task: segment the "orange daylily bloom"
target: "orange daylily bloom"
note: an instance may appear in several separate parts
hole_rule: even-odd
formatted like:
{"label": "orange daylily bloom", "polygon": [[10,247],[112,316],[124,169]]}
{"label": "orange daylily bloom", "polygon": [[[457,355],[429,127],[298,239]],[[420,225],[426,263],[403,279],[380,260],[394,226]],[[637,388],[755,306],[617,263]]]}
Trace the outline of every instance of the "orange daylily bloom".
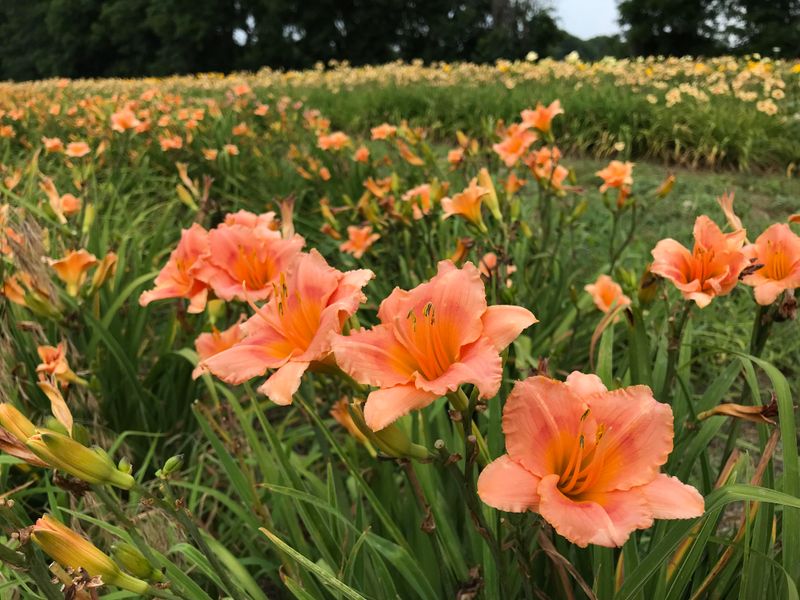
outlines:
{"label": "orange daylily bloom", "polygon": [[371,128],[371,140],[383,140],[388,138],[396,134],[397,127],[386,123],[384,123],[376,127]]}
{"label": "orange daylily bloom", "polygon": [[614,308],[622,306],[629,306],[631,302],[630,298],[624,294],[620,285],[614,281],[610,276],[604,274],[599,276],[594,284],[589,284],[584,287],[585,291],[591,295],[595,305],[598,309],[605,313],[609,312]]}
{"label": "orange daylily bloom", "polygon": [[489,190],[477,184],[477,179],[473,178],[468,187],[459,194],[455,194],[452,198],[447,197],[441,198],[441,205],[444,212],[442,218],[445,219],[458,214],[474,224],[482,230],[486,229],[482,219],[481,210],[483,197],[489,193]]}
{"label": "orange daylily bloom", "polygon": [[[496,253],[492,252],[488,252],[482,256],[479,265],[479,270],[482,276],[487,279],[490,279],[497,276],[498,274],[499,261]],[[511,275],[517,271],[516,265],[511,264],[507,264],[505,270],[507,275]],[[511,288],[513,284],[513,282],[509,276],[505,282],[506,287]]]}
{"label": "orange daylily bloom", "polygon": [[425,161],[415,153],[411,151],[407,144],[405,144],[401,139],[396,139],[395,144],[402,158],[409,164],[413,166],[421,166],[425,164]]}
{"label": "orange daylily bloom", "polygon": [[248,126],[246,122],[242,122],[232,127],[232,135],[236,136],[240,136],[247,135],[250,131]]}
{"label": "orange daylily bloom", "polygon": [[52,180],[48,177],[43,177],[39,187],[46,193],[51,208],[60,222],[63,223],[67,222],[66,216],[79,212],[82,204],[81,200],[70,193],[62,195],[59,194]]}
{"label": "orange daylily bloom", "polygon": [[351,254],[357,259],[360,259],[364,254],[372,245],[376,241],[381,238],[380,234],[372,233],[372,226],[367,225],[362,227],[352,226],[348,226],[347,230],[348,234],[348,240],[339,245],[339,249],[343,252]]}
{"label": "orange daylily bloom", "polygon": [[204,158],[209,161],[213,161],[217,159],[218,155],[218,149],[212,149],[206,148],[201,150]]}
{"label": "orange daylily bloom", "polygon": [[341,131],[337,131],[329,134],[319,136],[317,141],[319,149],[326,150],[340,150],[351,143],[348,135]]}
{"label": "orange daylily bloom", "polygon": [[92,267],[98,264],[98,259],[92,254],[83,249],[76,251],[71,251],[63,258],[56,260],[50,259],[49,264],[55,270],[56,274],[66,285],[66,291],[71,296],[77,296],[80,288],[86,279],[88,270]]}
{"label": "orange daylily bloom", "polygon": [[514,194],[518,191],[527,183],[525,179],[518,178],[516,174],[512,171],[504,183],[504,187],[507,194],[510,196]]}
{"label": "orange daylily bloom", "polygon": [[612,160],[608,166],[596,173],[597,176],[603,179],[603,183],[600,187],[600,192],[604,193],[611,188],[619,189],[618,206],[622,204],[626,198],[630,195],[631,187],[633,183],[632,172],[634,165],[632,162],[623,162],[616,160]]}
{"label": "orange daylily bloom", "polygon": [[668,238],[660,241],[652,251],[654,261],[650,271],[672,281],[686,299],[695,301],[700,308],[707,306],[714,297],[728,294],[737,284],[740,273],[749,263],[748,259],[741,249],[747,232],[741,230],[725,235],[716,224],[704,214],[697,218],[694,227],[695,246],[692,252],[673,239]]}
{"label": "orange daylily bloom", "polygon": [[269,110],[269,106],[264,104],[259,104],[253,111],[256,116],[264,116],[268,114]]}
{"label": "orange daylily bloom", "polygon": [[244,338],[245,332],[242,327],[242,318],[230,327],[222,331],[213,326],[212,332],[199,334],[194,343],[199,359],[197,367],[193,371],[192,376],[193,380],[197,378],[207,370],[201,365],[204,361],[232,347]]}
{"label": "orange daylily bloom", "polygon": [[507,167],[511,167],[515,165],[522,156],[527,152],[529,147],[537,140],[538,137],[535,132],[515,126],[510,127],[505,139],[491,147],[497,153],[504,162]]}
{"label": "orange daylily bloom", "polygon": [[331,352],[331,345],[334,334],[340,332],[345,319],[355,313],[359,306],[366,298],[361,290],[375,274],[368,270],[341,272],[331,267],[316,250],[298,255],[288,270],[282,273],[276,286],[276,292],[265,305],[256,308],[258,313],[241,325],[246,336],[230,348],[204,360],[199,365],[230,384],[238,384],[265,373],[269,370],[276,370],[258,390],[277,404],[289,405],[300,384],[301,377],[312,364],[325,361]]}
{"label": "orange daylily bloom", "polygon": [[238,146],[234,144],[223,144],[223,150],[227,155],[232,156],[237,156],[240,152]]}
{"label": "orange daylily bloom", "polygon": [[130,129],[134,129],[138,128],[141,122],[130,108],[124,108],[111,115],[111,123],[112,130],[122,133]]}
{"label": "orange daylily bloom", "polygon": [[537,375],[516,384],[504,407],[503,422],[507,453],[489,464],[480,474],[477,485],[478,495],[486,504],[507,512],[537,511],[561,535],[581,547],[593,544],[609,547],[621,547],[633,531],[652,527],[654,519],[687,519],[701,516],[704,511],[704,499],[696,489],[660,472],[673,448],[673,418],[670,406],[655,401],[649,387],[637,385],[609,392],[597,376],[573,372],[564,383]]}
{"label": "orange daylily bloom", "polygon": [[388,177],[376,180],[370,176],[364,183],[364,187],[377,198],[382,198],[391,190],[392,182],[392,178]]}
{"label": "orange daylily bloom", "polygon": [[356,163],[357,162],[365,163],[369,161],[370,154],[369,150],[366,146],[362,145],[354,152],[353,159]]}
{"label": "orange daylily bloom", "polygon": [[548,187],[560,192],[564,189],[563,183],[570,172],[562,165],[558,164],[562,156],[560,151],[556,146],[551,147],[543,147],[531,153],[525,160],[527,165],[541,186]]}
{"label": "orange daylily bloom", "polygon": [[759,236],[753,244],[745,246],[744,253],[754,265],[763,265],[754,272],[743,277],[743,282],[747,285],[754,287],[755,298],[758,304],[766,306],[772,304],[782,292],[800,287],[800,236],[794,233],[786,223],[778,223],[772,225]]}
{"label": "orange daylily bloom", "polygon": [[483,398],[490,398],[498,392],[502,377],[502,362],[500,354],[524,329],[536,322],[534,315],[526,309],[518,306],[487,306],[485,290],[479,271],[471,262],[459,269],[451,261],[440,261],[437,276],[408,292],[397,288],[381,303],[378,314],[381,323],[369,330],[362,329],[334,339],[333,348],[337,362],[342,369],[360,383],[381,388],[370,393],[364,411],[366,423],[374,431],[381,430],[412,410],[421,409],[465,383],[475,384]]}
{"label": "orange daylily bloom", "polygon": [[36,371],[42,379],[46,374],[54,377],[61,385],[65,386],[72,382],[80,382],[82,381],[72,370],[69,366],[66,356],[66,345],[62,342],[56,347],[46,345],[37,347],[37,352],[42,362],[36,367]]}
{"label": "orange daylily bloom", "polygon": [[284,240],[279,231],[273,230],[274,212],[258,215],[244,211],[228,216],[225,222],[208,233],[208,254],[198,272],[198,277],[207,282],[217,296],[224,300],[256,301],[269,298],[281,272],[285,271],[304,246],[305,240],[297,234]]}
{"label": "orange daylily bloom", "polygon": [[800,212],[796,214],[790,215],[788,218],[788,222],[793,223],[800,223]]}
{"label": "orange daylily bloom", "polygon": [[159,143],[162,151],[177,150],[183,148],[183,140],[178,134],[173,136],[159,136]]}
{"label": "orange daylily bloom", "polygon": [[464,155],[464,148],[457,148],[449,151],[447,155],[447,159],[451,166],[455,167],[463,161]]}
{"label": "orange daylily bloom", "polygon": [[68,157],[75,158],[79,158],[84,156],[88,154],[91,150],[90,146],[85,142],[80,141],[76,142],[71,142],[67,145],[65,153]]}
{"label": "orange daylily bloom", "polygon": [[425,215],[430,212],[431,204],[431,184],[421,184],[407,191],[402,197],[404,201],[412,203],[412,213],[415,220],[420,220]]}
{"label": "orange daylily bloom", "polygon": [[62,140],[59,138],[52,138],[42,137],[42,142],[45,148],[45,151],[48,153],[60,152],[64,150],[64,146]]}
{"label": "orange daylily bloom", "polygon": [[205,309],[208,293],[208,285],[198,277],[199,270],[203,267],[205,259],[209,252],[208,233],[203,227],[196,223],[190,228],[182,231],[180,241],[171,254],[167,263],[161,270],[155,280],[155,287],[151,290],[143,292],[140,296],[139,301],[140,306],[147,306],[151,301],[172,298],[186,298],[190,301],[188,313],[200,313]]}
{"label": "orange daylily bloom", "polygon": [[551,129],[552,121],[554,117],[564,113],[559,100],[554,100],[550,105],[546,107],[539,102],[534,110],[526,109],[521,112],[522,123],[525,128],[534,128],[544,133],[548,133]]}

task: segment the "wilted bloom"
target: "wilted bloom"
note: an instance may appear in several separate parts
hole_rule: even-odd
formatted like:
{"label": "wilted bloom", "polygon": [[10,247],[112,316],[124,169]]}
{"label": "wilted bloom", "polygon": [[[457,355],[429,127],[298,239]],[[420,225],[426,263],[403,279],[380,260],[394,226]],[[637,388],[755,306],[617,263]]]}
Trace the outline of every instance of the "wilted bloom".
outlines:
{"label": "wilted bloom", "polygon": [[564,113],[559,100],[554,100],[550,105],[546,107],[539,102],[534,110],[526,109],[521,112],[521,116],[523,127],[528,128],[534,128],[544,133],[550,132],[553,118],[556,116]]}
{"label": "wilted bloom", "polygon": [[348,135],[341,131],[337,131],[326,135],[322,135],[318,137],[318,147],[323,150],[339,150],[350,144],[350,139]]}
{"label": "wilted bloom", "polygon": [[483,198],[490,192],[487,189],[477,184],[477,179],[473,178],[466,189],[450,198],[446,197],[441,199],[441,205],[444,212],[442,219],[445,219],[455,215],[460,215],[484,231],[487,229],[482,219],[481,210]]}
{"label": "wilted bloom", "polygon": [[204,264],[204,260],[209,251],[208,240],[208,233],[201,225],[193,224],[191,228],[182,231],[180,241],[171,254],[169,260],[156,277],[154,289],[142,293],[139,299],[140,306],[147,306],[151,301],[172,298],[186,298],[190,300],[188,313],[198,313],[204,310],[208,294],[208,287],[206,283],[197,277],[199,270]]}
{"label": "wilted bloom", "polygon": [[130,108],[124,108],[111,115],[112,130],[122,133],[128,130],[137,128],[141,123],[141,122]]}
{"label": "wilted bloom", "polygon": [[40,430],[34,435],[28,438],[26,442],[27,447],[41,459],[54,468],[65,472],[90,484],[104,484],[111,485],[124,489],[130,489],[135,482],[132,476],[119,470],[107,454],[99,448],[89,449],[66,435],[48,430]]}
{"label": "wilted bloom", "polygon": [[65,154],[69,157],[74,158],[79,158],[84,156],[90,152],[91,150],[88,144],[82,141],[76,142],[71,142],[67,145]]}
{"label": "wilted bloom", "polygon": [[623,292],[621,287],[609,276],[604,274],[599,276],[594,284],[589,284],[584,287],[585,291],[591,295],[595,305],[598,309],[605,313],[609,312],[614,308],[630,305],[631,301]]}
{"label": "wilted bloom", "polygon": [[381,125],[371,128],[371,140],[383,140],[395,135],[398,127],[386,123],[381,124]]}
{"label": "wilted bloom", "polygon": [[245,333],[240,319],[230,327],[223,331],[219,331],[215,326],[210,333],[202,333],[195,340],[194,344],[199,358],[198,365],[194,370],[192,374],[193,380],[198,377],[206,370],[200,366],[202,362],[232,347],[244,338]]}
{"label": "wilted bloom", "polygon": [[363,227],[353,226],[348,226],[347,230],[348,234],[348,240],[339,245],[339,249],[343,252],[351,254],[357,259],[360,259],[364,254],[372,245],[376,241],[381,238],[380,234],[372,233],[372,227],[368,225]]}
{"label": "wilted bloom", "polygon": [[460,269],[449,261],[440,261],[437,276],[408,292],[397,288],[382,302],[378,312],[380,323],[370,330],[352,331],[349,336],[337,336],[332,344],[339,367],[360,383],[380,387],[369,394],[364,412],[367,425],[374,431],[380,430],[412,410],[421,409],[465,383],[475,384],[483,398],[490,398],[498,392],[502,376],[502,361],[499,354],[525,329],[537,321],[531,312],[519,306],[487,306],[485,291],[478,269],[470,262]]}
{"label": "wilted bloom", "polygon": [[339,401],[335,402],[331,408],[330,414],[340,425],[346,429],[348,433],[361,443],[369,446],[369,442],[363,432],[358,428],[351,415],[348,408],[350,404],[347,397],[342,397]]}
{"label": "wilted bloom", "polygon": [[480,475],[477,486],[478,494],[484,502],[500,510],[512,512],[537,511],[562,536],[582,547],[592,544],[610,547],[622,546],[633,531],[651,527],[655,519],[695,518],[704,514],[704,500],[696,489],[659,472],[673,448],[673,419],[671,407],[655,400],[649,387],[639,385],[609,392],[597,376],[573,372],[564,384],[538,375],[516,384],[504,407],[503,422],[507,453],[488,465]]}
{"label": "wilted bloom", "polygon": [[728,192],[717,198],[717,201],[723,211],[727,221],[733,231],[738,231],[743,229],[743,225],[741,220],[735,213],[733,209],[734,196],[734,192]]}
{"label": "wilted bloom", "polygon": [[283,240],[280,233],[272,228],[274,213],[258,215],[241,211],[227,217],[226,222],[207,234],[209,252],[198,274],[214,291],[217,296],[227,301],[233,300],[248,301],[263,300],[272,295],[274,284],[304,246],[304,239],[297,235]]}
{"label": "wilted bloom", "polygon": [[76,251],[71,251],[64,257],[57,260],[50,259],[49,263],[56,273],[56,274],[66,285],[66,291],[71,296],[76,296],[87,277],[87,271],[98,263],[97,257],[83,249]]}
{"label": "wilted bloom", "polygon": [[357,162],[365,163],[369,161],[370,154],[369,150],[366,146],[362,145],[355,151],[353,156],[353,160]]}
{"label": "wilted bloom", "polygon": [[45,150],[48,153],[60,152],[64,150],[64,146],[62,140],[56,137],[52,138],[42,137],[42,143],[44,144]]}
{"label": "wilted bloom", "polygon": [[500,142],[493,145],[492,148],[504,162],[507,167],[511,167],[515,165],[520,158],[525,154],[532,143],[536,141],[537,137],[536,133],[516,126],[512,126],[507,133],[506,137]]}
{"label": "wilted bloom", "polygon": [[55,347],[47,345],[37,346],[37,352],[41,362],[36,368],[36,372],[41,375],[46,374],[56,378],[62,385],[66,385],[72,382],[78,382],[82,381],[70,368],[66,358],[66,348],[63,341]]}
{"label": "wilted bloom", "polygon": [[660,241],[652,251],[654,261],[650,271],[672,281],[686,299],[695,301],[702,308],[708,305],[714,297],[728,294],[736,286],[740,274],[749,262],[742,250],[746,232],[741,230],[728,234],[723,234],[717,225],[706,216],[702,215],[697,218],[694,227],[695,246],[692,252],[676,241],[669,238]]}
{"label": "wilted bloom", "polygon": [[631,187],[633,183],[632,172],[634,164],[630,162],[623,162],[616,160],[612,160],[607,167],[606,167],[595,174],[603,180],[603,184],[600,187],[600,192],[604,193],[611,188],[619,189],[618,206],[630,195]]}
{"label": "wilted bloom", "polygon": [[228,349],[202,361],[199,365],[228,383],[239,384],[274,369],[274,373],[258,389],[275,403],[285,405],[290,403],[300,384],[301,377],[312,364],[325,361],[330,354],[333,335],[340,332],[345,319],[354,314],[365,297],[361,290],[374,275],[368,270],[341,272],[331,267],[315,249],[308,254],[302,254],[296,258],[286,274],[282,273],[275,285],[275,292],[266,304],[257,308],[257,313],[241,326],[245,334],[243,339]]}
{"label": "wilted bloom", "polygon": [[114,561],[89,541],[51,516],[46,515],[36,521],[31,533],[31,538],[42,550],[63,567],[77,572],[82,568],[90,577],[100,577],[103,583],[115,586],[139,594],[145,594],[149,587],[148,583],[123,573]]}
{"label": "wilted bloom", "polygon": [[763,265],[755,271],[743,277],[743,283],[753,287],[756,301],[761,305],[771,305],[784,290],[791,290],[800,287],[800,236],[796,235],[787,224],[778,223],[772,225],[759,236],[753,244],[745,246],[744,253],[754,265]]}

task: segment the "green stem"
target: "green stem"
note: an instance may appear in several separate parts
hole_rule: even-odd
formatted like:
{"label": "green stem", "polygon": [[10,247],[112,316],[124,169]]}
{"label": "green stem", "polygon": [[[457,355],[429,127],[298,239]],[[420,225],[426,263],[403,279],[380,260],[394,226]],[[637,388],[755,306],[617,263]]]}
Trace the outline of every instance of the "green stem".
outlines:
{"label": "green stem", "polygon": [[685,301],[683,308],[677,320],[673,322],[671,329],[671,333],[668,345],[667,368],[664,383],[658,397],[665,402],[671,391],[677,368],[677,362],[681,347],[681,342],[684,330],[693,306],[692,301]]}

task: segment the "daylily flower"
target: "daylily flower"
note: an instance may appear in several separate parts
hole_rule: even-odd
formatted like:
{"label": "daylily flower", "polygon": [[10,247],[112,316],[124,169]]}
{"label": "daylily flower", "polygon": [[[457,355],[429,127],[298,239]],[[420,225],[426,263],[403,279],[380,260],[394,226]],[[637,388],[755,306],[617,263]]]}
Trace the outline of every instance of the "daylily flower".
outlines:
{"label": "daylily flower", "polygon": [[407,191],[402,197],[404,201],[412,203],[412,213],[415,220],[420,220],[425,215],[430,212],[431,204],[431,184],[421,184]]}
{"label": "daylily flower", "polygon": [[498,392],[502,376],[502,361],[499,354],[526,328],[536,322],[534,315],[524,307],[503,305],[488,307],[484,288],[478,269],[470,262],[460,269],[449,261],[440,261],[437,276],[408,292],[397,288],[382,302],[378,312],[380,323],[371,329],[351,332],[349,336],[337,336],[333,343],[337,364],[358,382],[381,388],[370,393],[364,409],[366,423],[374,431],[381,430],[410,411],[421,409],[465,383],[475,384],[483,398],[490,398]]}
{"label": "daylily flower", "polygon": [[584,287],[585,291],[591,295],[595,305],[598,309],[605,313],[610,312],[613,308],[630,305],[631,301],[623,292],[621,287],[609,276],[604,274],[599,276],[594,284],[589,284]]}
{"label": "daylily flower", "polygon": [[694,227],[695,246],[692,252],[673,239],[668,238],[660,241],[652,251],[653,261],[650,271],[672,281],[686,299],[695,301],[700,308],[707,306],[714,297],[728,294],[737,284],[740,273],[749,263],[748,259],[741,249],[747,232],[741,230],[725,235],[714,222],[705,215],[701,215],[696,220]]}
{"label": "daylily flower", "polygon": [[305,242],[298,234],[284,240],[279,232],[271,228],[275,213],[269,213],[259,216],[241,211],[233,216],[229,215],[225,223],[208,233],[208,254],[197,275],[208,284],[219,298],[228,301],[232,300],[249,301],[264,300],[273,294],[273,284],[301,250]]}
{"label": "daylily flower", "polygon": [[777,223],[772,225],[759,236],[753,244],[745,246],[744,253],[754,265],[763,265],[754,272],[745,276],[742,281],[747,285],[753,286],[756,301],[761,305],[771,305],[783,291],[790,290],[800,287],[800,236],[794,233],[786,223]]}
{"label": "daylily flower", "polygon": [[241,326],[246,336],[230,348],[202,361],[199,365],[228,383],[238,384],[265,373],[272,368],[276,371],[257,389],[277,404],[288,405],[300,384],[301,377],[312,364],[324,362],[330,354],[333,335],[340,332],[345,319],[354,314],[365,298],[361,290],[374,275],[369,269],[341,272],[331,267],[315,249],[308,254],[302,254],[296,258],[286,274],[282,273],[274,294],[266,304],[257,308],[257,313]]}
{"label": "daylily flower", "polygon": [[82,141],[72,142],[67,145],[65,153],[68,157],[75,158],[79,158],[84,156],[89,153],[91,149],[87,143]]}
{"label": "daylily flower", "polygon": [[62,224],[67,222],[66,216],[79,212],[82,204],[80,199],[69,193],[62,195],[59,194],[52,179],[48,177],[43,177],[40,183],[40,187],[47,195],[50,206],[56,216]]}
{"label": "daylily flower", "polygon": [[40,377],[46,374],[55,377],[58,382],[65,386],[72,382],[83,382],[70,368],[66,358],[66,347],[63,341],[55,347],[47,345],[38,346],[37,350],[41,363],[35,368]]}
{"label": "daylily flower", "polygon": [[147,306],[151,301],[172,298],[185,298],[190,300],[188,313],[200,313],[205,309],[208,293],[208,287],[204,280],[198,279],[198,273],[204,264],[205,259],[209,252],[208,233],[200,224],[193,224],[191,228],[182,231],[180,242],[171,254],[169,259],[156,278],[154,289],[142,293],[139,299],[140,306]]}
{"label": "daylily flower", "polygon": [[372,227],[368,225],[362,227],[352,226],[348,226],[347,230],[348,234],[348,240],[339,245],[339,249],[343,252],[351,254],[357,259],[360,259],[364,254],[372,245],[376,241],[381,238],[380,234],[372,233]]}
{"label": "daylily flower", "polygon": [[130,129],[136,129],[141,123],[141,122],[130,108],[124,108],[111,115],[112,130],[122,133]]}
{"label": "daylily flower", "polygon": [[507,135],[502,141],[491,146],[507,167],[511,167],[515,165],[522,156],[526,153],[528,149],[536,140],[538,136],[533,132],[529,130],[521,128],[515,125],[509,128]]}
{"label": "daylily flower", "polygon": [[223,144],[223,150],[227,155],[232,156],[238,156],[240,152],[238,146],[234,144]]}
{"label": "daylily flower", "polygon": [[78,293],[80,288],[86,279],[88,270],[98,263],[97,257],[83,249],[76,251],[71,251],[63,258],[56,260],[50,259],[49,262],[56,274],[66,285],[66,290],[69,295],[75,297]]}
{"label": "daylily flower", "polygon": [[215,326],[210,333],[201,333],[195,340],[194,344],[199,358],[198,365],[193,371],[192,378],[196,379],[206,371],[200,366],[202,362],[232,347],[243,339],[245,335],[245,331],[242,327],[242,318],[230,327],[220,332]]}
{"label": "daylily flower", "polygon": [[612,160],[608,166],[596,173],[597,176],[603,179],[603,183],[600,187],[599,192],[604,193],[611,188],[615,188],[619,190],[619,194],[617,202],[618,206],[622,204],[626,198],[630,195],[631,187],[633,183],[632,172],[634,164],[630,162],[623,162],[616,160]]}
{"label": "daylily flower", "polygon": [[560,192],[564,189],[563,183],[567,177],[569,173],[568,169],[558,163],[562,154],[556,146],[550,147],[545,146],[531,153],[525,160],[527,165],[541,186],[550,188]]}
{"label": "daylily flower", "polygon": [[323,150],[339,150],[350,144],[350,139],[348,135],[341,131],[337,131],[326,135],[322,135],[318,137],[317,143],[319,148]]}
{"label": "daylily flower", "polygon": [[371,128],[371,140],[383,140],[395,135],[398,127],[386,123],[381,124],[381,125]]}
{"label": "daylily flower", "polygon": [[369,150],[366,146],[362,145],[356,150],[353,156],[353,159],[355,162],[366,163],[369,161],[370,154]]}
{"label": "daylily flower", "polygon": [[564,113],[559,100],[554,100],[549,106],[545,107],[541,103],[537,103],[536,109],[529,109],[521,111],[521,117],[523,125],[526,129],[532,127],[544,133],[548,133],[551,129],[552,119],[556,116]]}
{"label": "daylily flower", "polygon": [[61,139],[56,137],[52,138],[42,137],[42,142],[45,148],[45,151],[48,153],[60,152],[64,150],[64,146]]}
{"label": "daylily flower", "polygon": [[704,514],[704,500],[696,489],[659,472],[673,448],[673,419],[671,407],[655,400],[649,387],[639,385],[609,392],[597,376],[573,372],[564,383],[537,375],[516,384],[505,405],[503,419],[507,453],[489,464],[480,475],[477,486],[478,494],[484,502],[500,510],[512,512],[536,511],[563,536],[582,547],[592,544],[610,547],[622,546],[634,530],[649,528],[655,519],[695,518]]}
{"label": "daylily flower", "polygon": [[452,167],[455,167],[463,161],[464,155],[464,148],[458,148],[448,151],[447,159]]}
{"label": "daylily flower", "polygon": [[481,213],[482,200],[489,192],[487,189],[477,184],[477,179],[473,178],[467,188],[460,193],[456,194],[451,198],[445,197],[441,199],[441,205],[444,212],[442,219],[446,219],[455,215],[459,215],[471,222],[480,229],[485,231],[486,227],[483,221]]}

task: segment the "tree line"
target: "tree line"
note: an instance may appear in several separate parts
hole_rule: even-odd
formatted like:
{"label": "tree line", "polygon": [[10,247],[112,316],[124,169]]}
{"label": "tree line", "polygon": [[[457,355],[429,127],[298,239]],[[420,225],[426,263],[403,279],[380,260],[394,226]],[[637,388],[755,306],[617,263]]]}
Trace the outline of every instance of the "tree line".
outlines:
{"label": "tree line", "polygon": [[0,0],[0,79],[24,80],[51,77],[115,77],[254,70],[266,65],[275,68],[307,68],[319,61],[346,60],[355,65],[401,60],[492,62],[498,58],[519,59],[531,52],[560,57],[575,49],[586,58],[648,54],[699,55],[752,52],[800,56],[800,0],[622,0],[619,4],[622,36],[605,36],[583,41],[561,30],[550,4],[537,0],[260,0]]}

